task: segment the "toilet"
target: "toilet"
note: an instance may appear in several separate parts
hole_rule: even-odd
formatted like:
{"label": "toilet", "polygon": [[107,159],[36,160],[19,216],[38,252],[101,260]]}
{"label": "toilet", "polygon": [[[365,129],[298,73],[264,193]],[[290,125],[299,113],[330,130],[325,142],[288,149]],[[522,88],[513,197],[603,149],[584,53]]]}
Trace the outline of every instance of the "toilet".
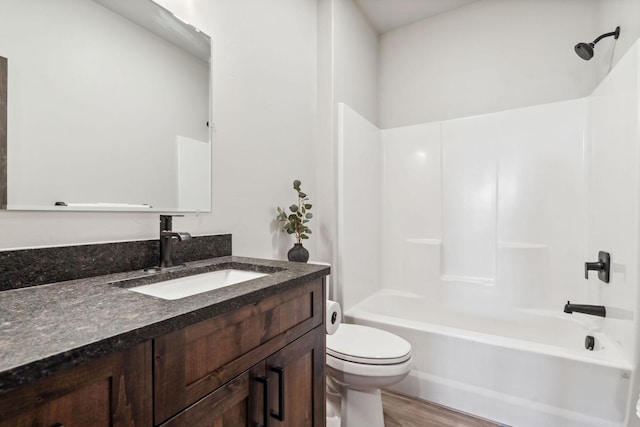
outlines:
{"label": "toilet", "polygon": [[384,422],[381,395],[381,389],[396,384],[407,376],[411,369],[412,364],[410,343],[402,338],[389,332],[367,326],[350,324],[342,324],[333,335],[327,335],[326,344],[327,351],[326,360],[327,370],[328,400],[339,395],[340,427],[384,427]]}

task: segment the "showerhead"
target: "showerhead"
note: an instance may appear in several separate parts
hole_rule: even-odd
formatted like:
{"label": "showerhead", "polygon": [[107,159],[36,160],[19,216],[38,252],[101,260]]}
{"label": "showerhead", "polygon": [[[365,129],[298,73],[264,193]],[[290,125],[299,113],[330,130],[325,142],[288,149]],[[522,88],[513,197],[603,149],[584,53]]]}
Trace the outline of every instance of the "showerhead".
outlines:
{"label": "showerhead", "polygon": [[590,43],[586,43],[582,42],[575,45],[574,49],[577,55],[581,58],[585,60],[590,60],[594,55],[594,50],[595,44],[605,37],[614,36],[614,39],[618,39],[620,32],[620,27],[618,26],[613,32],[607,33],[597,37],[594,41]]}
{"label": "showerhead", "polygon": [[592,43],[584,43],[582,42],[575,45],[574,49],[578,56],[584,60],[590,60],[594,55],[594,49],[593,51],[594,44]]}

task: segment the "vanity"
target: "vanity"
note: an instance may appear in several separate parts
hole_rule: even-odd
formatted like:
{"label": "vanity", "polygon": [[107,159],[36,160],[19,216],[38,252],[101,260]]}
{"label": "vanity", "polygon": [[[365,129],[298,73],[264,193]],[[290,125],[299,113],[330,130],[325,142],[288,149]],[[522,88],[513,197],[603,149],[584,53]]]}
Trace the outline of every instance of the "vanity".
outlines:
{"label": "vanity", "polygon": [[[327,266],[225,256],[185,262],[187,267],[149,274],[140,269],[4,291],[0,295],[0,426],[245,426],[323,426],[325,422],[325,379],[324,277],[330,272]],[[223,269],[232,269],[264,273],[261,277],[178,299],[169,300],[131,291],[132,287],[186,278]]]}

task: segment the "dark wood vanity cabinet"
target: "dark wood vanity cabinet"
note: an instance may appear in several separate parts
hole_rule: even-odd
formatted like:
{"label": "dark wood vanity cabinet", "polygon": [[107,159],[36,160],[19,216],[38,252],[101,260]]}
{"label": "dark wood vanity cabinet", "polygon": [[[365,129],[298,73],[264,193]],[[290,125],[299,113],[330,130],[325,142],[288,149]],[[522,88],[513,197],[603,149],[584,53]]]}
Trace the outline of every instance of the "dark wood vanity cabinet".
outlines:
{"label": "dark wood vanity cabinet", "polygon": [[251,426],[325,426],[325,382],[324,378],[325,332],[323,325],[323,280],[315,281],[222,315],[198,323],[154,340],[154,358],[155,422],[164,426],[200,426],[211,425],[228,427]]}
{"label": "dark wood vanity cabinet", "polygon": [[14,427],[93,426],[97,427],[122,426],[148,426],[152,424],[152,375],[150,363],[151,355],[151,342],[146,342],[135,347],[96,361],[69,370],[20,388],[10,393],[0,396],[0,427]]}
{"label": "dark wood vanity cabinet", "polygon": [[208,319],[104,358],[59,373],[0,396],[0,427],[29,427],[172,426],[210,426],[221,427],[262,426],[319,427],[325,425],[325,380],[324,280],[318,279]]}

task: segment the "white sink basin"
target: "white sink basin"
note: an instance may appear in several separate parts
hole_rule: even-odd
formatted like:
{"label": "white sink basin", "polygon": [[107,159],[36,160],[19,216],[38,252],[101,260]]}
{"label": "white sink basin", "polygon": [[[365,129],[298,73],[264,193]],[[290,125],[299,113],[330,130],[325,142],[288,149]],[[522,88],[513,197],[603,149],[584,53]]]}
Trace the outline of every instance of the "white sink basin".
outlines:
{"label": "white sink basin", "polygon": [[156,283],[129,288],[128,289],[132,291],[168,300],[174,300],[213,290],[250,280],[266,276],[268,274],[256,272],[232,269],[225,269],[201,274],[174,279]]}

